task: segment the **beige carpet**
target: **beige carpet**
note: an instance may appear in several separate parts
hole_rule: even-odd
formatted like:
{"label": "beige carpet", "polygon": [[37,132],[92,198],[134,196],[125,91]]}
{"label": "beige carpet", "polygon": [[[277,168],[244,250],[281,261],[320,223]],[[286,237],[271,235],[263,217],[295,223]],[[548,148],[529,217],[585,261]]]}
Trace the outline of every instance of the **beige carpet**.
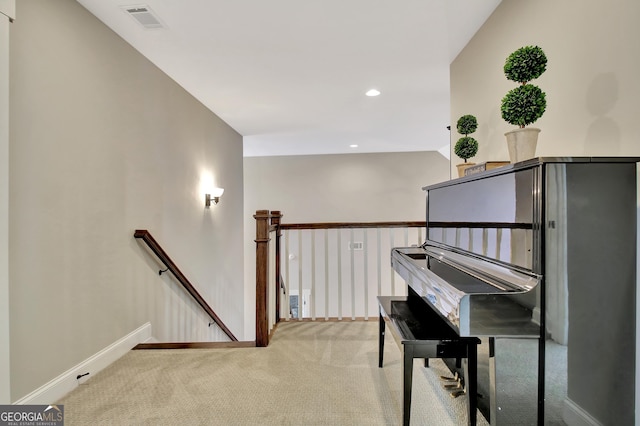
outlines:
{"label": "beige carpet", "polygon": [[[315,322],[293,322],[280,324],[268,348],[164,350],[132,351],[63,398],[58,404],[64,404],[66,425],[395,425],[401,424],[402,388],[400,351],[388,334],[385,347],[385,365],[383,369],[378,368],[378,322],[374,321]],[[443,387],[439,377],[448,373],[441,360],[432,360],[427,370],[419,359],[415,361],[414,370],[412,425],[466,425],[465,395],[454,400]],[[480,415],[478,424],[487,424]]]}

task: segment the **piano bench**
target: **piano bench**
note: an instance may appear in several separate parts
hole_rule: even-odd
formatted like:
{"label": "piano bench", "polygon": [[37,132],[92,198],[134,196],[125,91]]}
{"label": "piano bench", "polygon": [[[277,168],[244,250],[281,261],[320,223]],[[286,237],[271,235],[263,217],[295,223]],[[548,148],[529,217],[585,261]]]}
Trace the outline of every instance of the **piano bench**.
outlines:
{"label": "piano bench", "polygon": [[392,296],[378,296],[380,314],[379,323],[379,368],[383,367],[384,340],[387,324],[403,355],[403,425],[408,426],[410,422],[413,364],[414,358],[425,358],[425,367],[428,367],[428,358],[448,358],[465,359],[464,380],[467,397],[468,425],[475,425],[477,418],[477,346],[481,341],[476,337],[461,337],[434,311],[425,304],[416,304],[411,298]]}

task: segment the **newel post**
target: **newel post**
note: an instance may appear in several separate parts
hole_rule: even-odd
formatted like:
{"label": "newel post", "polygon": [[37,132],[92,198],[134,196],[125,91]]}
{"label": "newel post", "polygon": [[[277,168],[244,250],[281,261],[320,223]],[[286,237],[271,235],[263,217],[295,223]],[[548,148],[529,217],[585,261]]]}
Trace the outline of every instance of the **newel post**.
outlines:
{"label": "newel post", "polygon": [[280,259],[281,238],[282,232],[280,227],[282,215],[281,211],[271,211],[271,226],[275,228],[276,232],[275,249],[275,319],[276,324],[280,321],[280,296],[281,292],[280,288],[281,282],[281,257]]}
{"label": "newel post", "polygon": [[270,215],[268,210],[257,210],[254,216],[256,220],[256,324],[256,347],[267,347],[269,340],[268,309],[269,245],[269,223]]}

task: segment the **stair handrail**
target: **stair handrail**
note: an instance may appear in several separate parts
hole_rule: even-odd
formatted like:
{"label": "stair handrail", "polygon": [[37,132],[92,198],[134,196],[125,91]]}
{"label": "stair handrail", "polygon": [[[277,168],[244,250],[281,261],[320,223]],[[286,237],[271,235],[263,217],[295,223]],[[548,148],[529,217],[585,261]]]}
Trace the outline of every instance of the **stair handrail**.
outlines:
{"label": "stair handrail", "polygon": [[149,248],[153,251],[158,258],[182,285],[185,289],[229,338],[232,341],[238,341],[238,340],[208,304],[177,266],[153,237],[148,230],[135,230],[134,237],[145,242]]}

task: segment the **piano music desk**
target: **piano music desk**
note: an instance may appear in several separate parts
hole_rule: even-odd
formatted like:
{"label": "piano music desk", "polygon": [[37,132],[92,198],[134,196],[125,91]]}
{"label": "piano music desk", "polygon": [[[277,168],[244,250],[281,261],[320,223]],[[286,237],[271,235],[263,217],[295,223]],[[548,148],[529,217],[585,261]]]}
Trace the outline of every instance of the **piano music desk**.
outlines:
{"label": "piano music desk", "polygon": [[410,422],[413,362],[414,358],[425,358],[425,367],[428,367],[428,358],[463,358],[467,360],[464,370],[464,381],[467,397],[468,425],[475,425],[477,418],[477,345],[481,341],[474,337],[461,337],[434,311],[423,302],[415,303],[411,297],[385,296],[377,296],[380,310],[379,327],[379,368],[383,368],[383,354],[385,333],[387,324],[403,355],[403,425],[408,426]]}

